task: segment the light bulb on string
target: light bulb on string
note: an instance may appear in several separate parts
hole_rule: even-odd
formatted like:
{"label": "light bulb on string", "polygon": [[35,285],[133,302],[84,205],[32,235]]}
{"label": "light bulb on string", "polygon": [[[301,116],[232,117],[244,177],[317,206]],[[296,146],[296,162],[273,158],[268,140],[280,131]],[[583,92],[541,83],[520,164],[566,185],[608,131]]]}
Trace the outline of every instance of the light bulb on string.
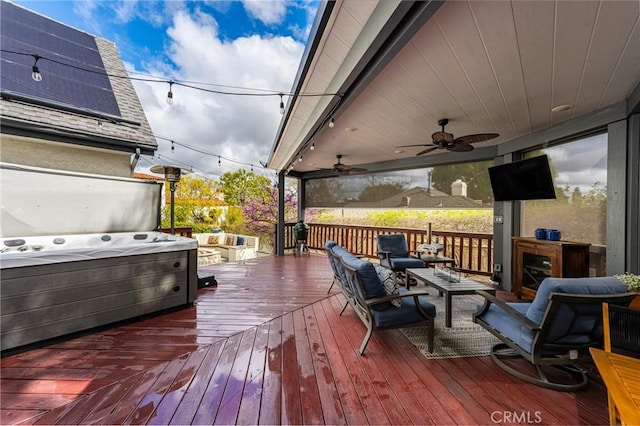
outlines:
{"label": "light bulb on string", "polygon": [[335,124],[335,119],[332,117],[329,123],[328,127],[330,128],[334,128]]}
{"label": "light bulb on string", "polygon": [[285,111],[283,99],[284,94],[282,93],[279,94],[280,98],[280,104],[279,106],[280,110],[280,114],[284,114]]}
{"label": "light bulb on string", "polygon": [[253,165],[252,163],[251,166],[251,172],[254,172]]}
{"label": "light bulb on string", "polygon": [[314,151],[315,149],[315,145],[313,142],[310,148],[311,151]]}
{"label": "light bulb on string", "polygon": [[218,158],[218,166],[221,167],[221,159],[219,155]]}
{"label": "light bulb on string", "polygon": [[169,81],[169,89],[166,100],[167,104],[172,105],[173,103],[173,99],[172,86],[174,83],[173,81]]}
{"label": "light bulb on string", "polygon": [[33,56],[35,60],[33,65],[32,68],[32,78],[33,80],[38,82],[42,81],[42,77],[40,73],[39,68],[37,65],[38,60],[40,59],[40,55],[35,54]]}
{"label": "light bulb on string", "polygon": [[303,161],[303,157],[301,155],[298,160],[298,162],[302,162]]}
{"label": "light bulb on string", "polygon": [[172,153],[174,150],[175,152],[174,141],[171,141],[171,149]]}
{"label": "light bulb on string", "polygon": [[98,125],[99,129],[102,129],[103,127],[103,123],[101,119],[98,119]]}

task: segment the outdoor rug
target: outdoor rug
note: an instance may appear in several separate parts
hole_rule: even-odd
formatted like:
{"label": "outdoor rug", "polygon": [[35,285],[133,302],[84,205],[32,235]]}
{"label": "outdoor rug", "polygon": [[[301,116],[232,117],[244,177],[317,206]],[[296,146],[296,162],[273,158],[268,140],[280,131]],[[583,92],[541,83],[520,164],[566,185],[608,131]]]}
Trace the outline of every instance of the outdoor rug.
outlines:
{"label": "outdoor rug", "polygon": [[433,290],[432,295],[428,296],[428,300],[436,306],[436,312],[434,346],[434,352],[430,353],[427,349],[427,332],[425,327],[403,328],[402,332],[421,352],[424,356],[431,359],[448,358],[472,357],[489,355],[492,346],[499,342],[497,338],[472,321],[472,314],[477,311],[477,305],[481,303],[477,297],[474,299],[467,296],[454,296],[452,303],[453,307],[452,316],[452,328],[445,327],[445,297],[439,297],[437,291]]}

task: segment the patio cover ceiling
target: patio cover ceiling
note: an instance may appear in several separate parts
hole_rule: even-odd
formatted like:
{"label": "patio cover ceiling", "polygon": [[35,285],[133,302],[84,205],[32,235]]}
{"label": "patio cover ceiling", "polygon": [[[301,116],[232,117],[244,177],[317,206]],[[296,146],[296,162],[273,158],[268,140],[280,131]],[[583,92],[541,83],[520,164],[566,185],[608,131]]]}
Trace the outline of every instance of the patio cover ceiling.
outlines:
{"label": "patio cover ceiling", "polygon": [[[640,89],[640,1],[472,1],[420,2],[347,0],[322,3],[294,88],[299,93],[337,93],[341,96],[293,97],[284,116],[267,165],[281,171],[294,164],[292,175],[306,178],[336,176],[332,168],[338,153],[343,155],[342,162],[376,171],[405,169],[497,156],[501,148],[522,137],[595,112],[615,109],[624,117],[637,105]],[[427,147],[400,148],[396,146],[431,143],[431,133],[440,130],[437,120],[449,118],[446,130],[456,136],[478,133],[500,133],[500,138],[474,144],[476,150],[470,153],[455,153],[439,149],[418,158],[416,153]],[[552,112],[552,107],[570,105],[567,111]],[[335,128],[327,126],[331,117],[335,117]]]}

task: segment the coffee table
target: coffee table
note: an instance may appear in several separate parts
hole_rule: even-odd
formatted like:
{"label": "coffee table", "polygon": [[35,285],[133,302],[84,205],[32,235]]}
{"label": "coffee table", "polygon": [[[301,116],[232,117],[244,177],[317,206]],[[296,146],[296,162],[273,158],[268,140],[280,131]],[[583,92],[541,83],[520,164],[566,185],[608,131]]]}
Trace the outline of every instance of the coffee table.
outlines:
{"label": "coffee table", "polygon": [[445,295],[445,323],[446,327],[451,327],[452,323],[452,297],[458,295],[464,295],[475,294],[479,289],[495,295],[495,289],[492,287],[467,278],[461,277],[459,282],[451,282],[446,279],[436,276],[434,268],[408,268],[406,271],[407,277],[412,277],[418,281],[424,282],[426,286],[431,286],[439,291],[440,296]]}

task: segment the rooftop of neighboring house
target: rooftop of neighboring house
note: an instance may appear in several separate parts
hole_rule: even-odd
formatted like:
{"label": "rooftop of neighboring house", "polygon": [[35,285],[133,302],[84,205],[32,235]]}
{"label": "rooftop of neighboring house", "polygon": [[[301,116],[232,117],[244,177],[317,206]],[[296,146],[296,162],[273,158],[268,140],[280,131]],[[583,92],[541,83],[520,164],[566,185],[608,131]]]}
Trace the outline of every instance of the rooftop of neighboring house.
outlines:
{"label": "rooftop of neighboring house", "polygon": [[372,202],[370,201],[354,201],[344,204],[345,208],[353,207],[366,208],[400,208],[404,207],[409,208],[482,208],[482,202],[465,196],[453,196],[437,190],[423,187],[415,187],[408,190],[379,201]]}
{"label": "rooftop of neighboring house", "polygon": [[[2,39],[0,115],[3,133],[134,153],[138,147],[143,155],[153,153],[158,146],[136,93],[122,62],[116,45],[112,42],[68,26],[8,2],[0,1],[0,31]],[[40,82],[32,77],[35,66],[41,77]]]}

